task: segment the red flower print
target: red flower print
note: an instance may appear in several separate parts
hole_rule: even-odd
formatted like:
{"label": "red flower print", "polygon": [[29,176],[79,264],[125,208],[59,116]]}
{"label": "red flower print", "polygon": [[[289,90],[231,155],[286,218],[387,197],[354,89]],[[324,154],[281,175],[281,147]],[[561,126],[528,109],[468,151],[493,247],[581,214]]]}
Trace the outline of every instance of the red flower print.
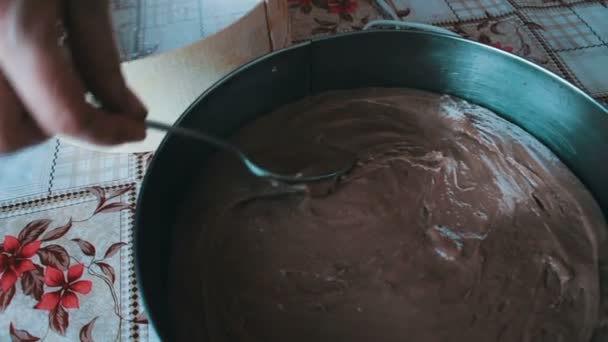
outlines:
{"label": "red flower print", "polygon": [[91,291],[92,287],[92,282],[87,280],[79,280],[83,274],[84,266],[81,264],[77,264],[68,268],[67,275],[67,281],[64,276],[63,272],[58,269],[51,266],[46,268],[44,281],[47,286],[52,287],[61,287],[58,291],[46,293],[43,295],[40,301],[35,307],[36,309],[54,311],[59,304],[64,308],[68,309],[79,308],[79,301],[76,292],[85,295]]}
{"label": "red flower print", "polygon": [[334,0],[329,2],[329,11],[330,13],[339,14],[351,14],[356,12],[358,7],[358,3],[354,0]]}
{"label": "red flower print", "polygon": [[20,276],[24,273],[35,269],[35,264],[29,259],[37,253],[40,248],[42,241],[34,241],[22,245],[20,240],[13,236],[8,235],[4,237],[3,251],[0,255],[0,272],[2,275],[0,278],[0,286],[3,292],[7,292],[16,282]]}
{"label": "red flower print", "polygon": [[514,50],[515,49],[511,46],[507,45],[503,45],[501,42],[497,41],[490,44],[490,45],[496,48],[504,50],[504,51],[512,53]]}

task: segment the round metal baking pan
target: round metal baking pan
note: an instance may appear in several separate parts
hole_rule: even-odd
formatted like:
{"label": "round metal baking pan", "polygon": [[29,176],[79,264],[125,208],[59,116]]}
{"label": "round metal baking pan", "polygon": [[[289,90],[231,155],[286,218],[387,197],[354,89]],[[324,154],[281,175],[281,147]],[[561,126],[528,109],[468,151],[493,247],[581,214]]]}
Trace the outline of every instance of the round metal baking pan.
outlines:
{"label": "round metal baking pan", "polygon": [[[182,116],[176,125],[200,129],[222,136],[229,136],[258,117],[306,96],[330,90],[369,87],[406,87],[453,95],[488,108],[523,128],[548,146],[589,188],[608,218],[608,110],[585,93],[561,78],[521,58],[485,45],[448,35],[408,31],[371,31],[348,34],[310,41],[264,57],[242,67],[229,75],[199,97]],[[170,262],[174,226],[182,199],[214,149],[169,135],[162,143],[148,169],[139,197],[136,218],[136,270],[147,313],[162,339],[169,341],[175,340],[167,285],[171,276]]]}

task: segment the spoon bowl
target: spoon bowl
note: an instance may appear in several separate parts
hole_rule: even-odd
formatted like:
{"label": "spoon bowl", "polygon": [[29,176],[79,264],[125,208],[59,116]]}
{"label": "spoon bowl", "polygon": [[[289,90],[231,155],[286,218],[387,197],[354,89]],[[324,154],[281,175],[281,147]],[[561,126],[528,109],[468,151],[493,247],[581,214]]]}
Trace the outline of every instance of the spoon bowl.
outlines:
{"label": "spoon bowl", "polygon": [[250,173],[257,177],[293,184],[317,182],[326,180],[335,179],[348,172],[356,165],[356,156],[350,152],[327,146],[321,146],[324,150],[323,157],[318,160],[310,160],[306,167],[294,173],[283,173],[270,170],[256,163],[241,149],[237,146],[223,139],[205,133],[200,131],[182,127],[174,126],[151,120],[147,120],[146,124],[148,128],[164,131],[172,134],[210,144],[233,154],[242,162]]}

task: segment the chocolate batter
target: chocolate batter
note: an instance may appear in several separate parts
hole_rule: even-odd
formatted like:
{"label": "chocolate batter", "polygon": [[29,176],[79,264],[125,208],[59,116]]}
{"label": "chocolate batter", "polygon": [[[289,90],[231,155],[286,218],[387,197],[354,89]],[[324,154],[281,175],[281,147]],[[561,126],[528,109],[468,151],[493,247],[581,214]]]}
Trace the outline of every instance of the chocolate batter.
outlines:
{"label": "chocolate batter", "polygon": [[356,168],[334,184],[289,187],[255,179],[230,155],[216,154],[194,191],[179,232],[174,292],[176,324],[185,341],[205,338],[201,324],[206,321],[213,341],[349,341],[421,341],[522,341],[589,342],[600,317],[598,247],[604,239],[605,222],[596,202],[579,181],[546,147],[522,130],[489,111],[453,97],[406,89],[366,89],[328,93],[302,100],[262,118],[240,131],[235,140],[257,159],[276,169],[291,167],[308,147],[331,146],[356,153],[359,161]]}

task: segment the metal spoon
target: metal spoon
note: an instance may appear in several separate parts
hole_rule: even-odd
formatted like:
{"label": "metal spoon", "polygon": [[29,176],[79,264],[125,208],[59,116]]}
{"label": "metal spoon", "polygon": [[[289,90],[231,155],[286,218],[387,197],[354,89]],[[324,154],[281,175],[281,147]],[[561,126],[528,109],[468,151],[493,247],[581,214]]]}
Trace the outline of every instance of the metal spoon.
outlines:
{"label": "metal spoon", "polygon": [[323,169],[315,168],[293,174],[281,174],[268,170],[252,161],[240,148],[220,138],[192,129],[174,126],[151,120],[147,120],[146,124],[148,128],[164,131],[183,137],[198,140],[215,146],[232,153],[237,156],[252,174],[258,177],[289,183],[308,183],[337,178],[351,170],[356,163],[356,158],[351,154],[345,151],[335,152],[341,154],[332,159],[333,163],[326,163],[329,165],[322,165]]}

